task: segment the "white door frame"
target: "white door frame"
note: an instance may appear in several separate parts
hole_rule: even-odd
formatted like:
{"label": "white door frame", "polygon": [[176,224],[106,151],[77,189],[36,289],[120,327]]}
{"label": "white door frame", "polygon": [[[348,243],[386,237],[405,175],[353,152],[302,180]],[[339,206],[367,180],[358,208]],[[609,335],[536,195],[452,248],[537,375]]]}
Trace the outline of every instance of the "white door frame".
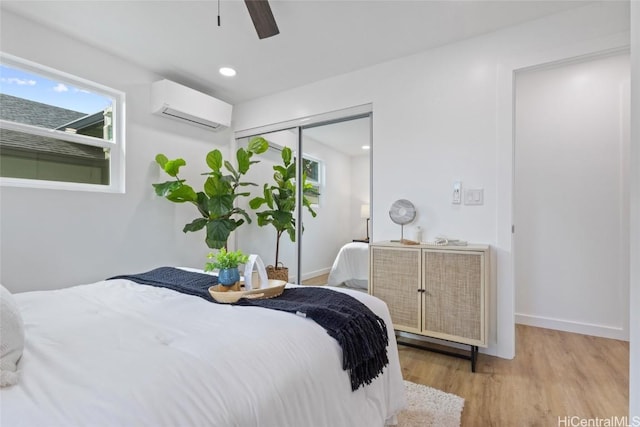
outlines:
{"label": "white door frame", "polygon": [[497,228],[495,253],[496,259],[496,288],[497,299],[496,322],[497,356],[509,359],[515,357],[515,294],[513,240],[512,230],[513,224],[514,159],[515,127],[515,73],[519,70],[556,62],[563,62],[570,58],[583,57],[608,53],[629,48],[629,35],[623,32],[612,36],[566,46],[543,52],[524,52],[498,65],[497,70],[497,119],[496,192],[497,196],[496,217]]}
{"label": "white door frame", "polygon": [[[628,340],[629,333],[628,328],[628,305],[624,303],[629,299],[619,300],[620,305],[619,309],[626,320],[620,328],[613,326],[585,323],[575,321],[523,315],[518,318],[518,312],[515,317],[522,323],[535,326],[615,339]],[[549,70],[608,58],[624,56],[628,59],[630,52],[628,48],[622,48],[607,51],[545,64],[524,69],[516,70],[516,78],[523,73],[534,72],[538,70]],[[628,297],[628,263],[618,260],[618,268],[621,282],[626,281],[626,292]],[[624,240],[624,236],[628,235],[630,229],[626,228],[619,242],[619,248],[628,259],[628,245]],[[517,252],[516,244],[519,240],[518,234],[514,233],[513,238],[514,247],[513,251],[514,277],[516,276],[516,264]],[[514,193],[516,184],[515,179],[519,165],[514,164]],[[514,215],[513,221],[518,232],[519,218]],[[518,148],[516,139],[514,134],[514,157]],[[624,150],[621,135],[616,142]],[[623,158],[618,159],[618,166],[623,169]],[[514,196],[514,209],[518,202]],[[628,114],[628,111],[620,111],[620,114]],[[519,94],[515,93],[514,104]],[[622,196],[628,198],[631,194],[626,194]],[[615,95],[619,97],[620,93],[616,91]],[[628,176],[625,183],[628,185]],[[623,157],[628,158],[628,153]],[[514,121],[514,127],[518,124]]]}

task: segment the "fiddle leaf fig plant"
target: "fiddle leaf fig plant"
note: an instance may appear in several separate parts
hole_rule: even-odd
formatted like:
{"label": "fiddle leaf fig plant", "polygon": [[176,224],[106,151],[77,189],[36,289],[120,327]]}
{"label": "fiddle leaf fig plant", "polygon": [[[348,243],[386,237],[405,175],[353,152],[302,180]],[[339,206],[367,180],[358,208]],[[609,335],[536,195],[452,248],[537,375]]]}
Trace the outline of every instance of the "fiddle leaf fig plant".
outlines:
{"label": "fiddle leaf fig plant", "polygon": [[[275,185],[264,184],[262,196],[253,198],[249,203],[250,207],[255,210],[265,205],[265,210],[256,213],[258,226],[264,226],[270,224],[275,228],[277,234],[276,238],[275,267],[279,264],[279,249],[281,236],[286,232],[292,242],[295,242],[295,231],[296,221],[294,215],[296,200],[296,186],[295,182],[296,168],[295,160],[292,160],[292,152],[290,148],[284,147],[281,154],[282,165],[273,165]],[[317,215],[306,196],[317,195],[319,194],[310,183],[306,183],[306,173],[303,173],[302,181],[303,191],[303,204],[314,218]]]}
{"label": "fiddle leaf fig plant", "polygon": [[184,226],[183,232],[193,232],[206,229],[205,241],[208,247],[214,249],[226,248],[228,238],[231,232],[246,222],[250,223],[251,219],[245,210],[235,206],[236,199],[240,197],[247,197],[251,194],[245,191],[241,191],[242,187],[258,185],[254,183],[242,181],[243,176],[248,172],[252,164],[258,163],[258,160],[251,160],[253,155],[264,153],[268,148],[268,143],[263,137],[255,137],[250,140],[247,148],[239,148],[236,153],[237,166],[224,159],[220,150],[216,149],[208,153],[206,157],[206,164],[211,170],[202,174],[207,176],[203,186],[203,191],[196,192],[185,180],[179,177],[180,168],[186,165],[185,159],[179,158],[170,160],[163,154],[158,154],[155,159],[164,172],[174,179],[161,183],[153,184],[156,194],[172,202],[179,203],[190,203],[195,206],[200,216]]}

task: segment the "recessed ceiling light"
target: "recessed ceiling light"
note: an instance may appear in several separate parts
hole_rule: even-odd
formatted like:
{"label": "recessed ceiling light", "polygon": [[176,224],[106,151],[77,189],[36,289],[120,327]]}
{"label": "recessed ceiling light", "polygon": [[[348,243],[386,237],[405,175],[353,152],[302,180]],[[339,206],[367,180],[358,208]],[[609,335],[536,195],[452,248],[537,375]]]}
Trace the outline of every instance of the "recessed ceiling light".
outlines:
{"label": "recessed ceiling light", "polygon": [[223,67],[219,69],[220,74],[224,75],[222,76],[232,77],[236,75],[236,70],[232,68],[228,67]]}
{"label": "recessed ceiling light", "polygon": [[369,150],[370,148],[370,146],[368,145],[363,145],[361,148],[364,150]]}

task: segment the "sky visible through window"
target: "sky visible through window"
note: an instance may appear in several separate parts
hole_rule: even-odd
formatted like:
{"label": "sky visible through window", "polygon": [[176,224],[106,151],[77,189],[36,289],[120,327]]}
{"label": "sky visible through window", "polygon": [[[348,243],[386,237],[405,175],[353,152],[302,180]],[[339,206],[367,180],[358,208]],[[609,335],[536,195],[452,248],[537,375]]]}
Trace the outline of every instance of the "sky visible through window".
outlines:
{"label": "sky visible through window", "polygon": [[88,114],[92,114],[101,111],[112,104],[112,100],[102,95],[96,94],[69,84],[56,81],[6,65],[0,65],[0,93],[15,96],[21,98]]}

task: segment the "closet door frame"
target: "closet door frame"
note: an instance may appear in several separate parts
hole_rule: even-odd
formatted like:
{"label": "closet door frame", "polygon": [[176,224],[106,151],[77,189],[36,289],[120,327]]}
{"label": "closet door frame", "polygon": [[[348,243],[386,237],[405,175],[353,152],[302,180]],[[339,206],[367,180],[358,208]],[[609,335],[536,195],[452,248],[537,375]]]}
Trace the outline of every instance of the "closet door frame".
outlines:
{"label": "closet door frame", "polygon": [[[369,126],[370,153],[369,157],[370,169],[369,178],[370,182],[369,187],[370,207],[373,202],[373,115],[372,104],[366,104],[354,107],[292,120],[234,132],[234,141],[243,138],[247,138],[288,129],[296,129],[297,135],[297,153],[303,153],[303,131],[307,129],[355,119],[369,117]],[[302,283],[302,232],[300,227],[296,227],[296,277],[295,282],[298,284]],[[302,224],[303,209],[300,202],[302,198],[302,186],[297,186],[295,215],[297,224]],[[303,161],[298,161],[296,165],[296,182],[301,182],[303,170]],[[373,229],[374,219],[370,211],[370,219],[371,234],[373,237]]]}

